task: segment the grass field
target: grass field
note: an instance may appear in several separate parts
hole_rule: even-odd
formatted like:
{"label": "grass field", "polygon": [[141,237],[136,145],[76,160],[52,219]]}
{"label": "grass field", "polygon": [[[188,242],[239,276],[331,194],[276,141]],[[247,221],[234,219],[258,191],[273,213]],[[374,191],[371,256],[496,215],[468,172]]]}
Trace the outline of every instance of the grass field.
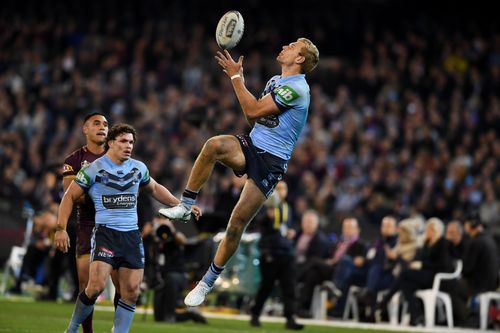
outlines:
{"label": "grass field", "polygon": [[[8,299],[0,299],[0,332],[29,333],[63,332],[67,326],[73,309],[73,304],[58,304],[50,302],[13,301]],[[250,327],[247,321],[216,319],[209,318],[207,325],[195,324],[191,322],[187,323],[168,324],[154,322],[150,314],[143,320],[143,314],[136,314],[132,327],[131,332],[144,333],[163,333],[167,332],[184,333],[262,333],[285,332],[283,323],[268,323],[264,322],[261,328]],[[109,333],[112,325],[113,311],[96,311],[94,315],[94,333]],[[307,325],[303,332],[332,333],[358,333],[365,332],[380,333],[385,331],[356,329]]]}

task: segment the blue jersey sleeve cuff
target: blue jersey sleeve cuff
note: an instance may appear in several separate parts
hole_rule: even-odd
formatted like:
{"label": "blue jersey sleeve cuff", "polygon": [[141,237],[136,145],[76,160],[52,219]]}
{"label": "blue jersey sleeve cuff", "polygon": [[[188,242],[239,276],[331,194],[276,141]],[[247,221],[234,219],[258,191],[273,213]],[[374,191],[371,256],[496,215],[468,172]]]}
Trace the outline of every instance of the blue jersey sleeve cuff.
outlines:
{"label": "blue jersey sleeve cuff", "polygon": [[79,186],[86,192],[88,192],[88,191],[90,187],[88,187],[79,182],[75,180],[74,182]]}
{"label": "blue jersey sleeve cuff", "polygon": [[145,181],[140,183],[140,187],[146,186],[150,183],[151,179],[152,178],[149,178]]}

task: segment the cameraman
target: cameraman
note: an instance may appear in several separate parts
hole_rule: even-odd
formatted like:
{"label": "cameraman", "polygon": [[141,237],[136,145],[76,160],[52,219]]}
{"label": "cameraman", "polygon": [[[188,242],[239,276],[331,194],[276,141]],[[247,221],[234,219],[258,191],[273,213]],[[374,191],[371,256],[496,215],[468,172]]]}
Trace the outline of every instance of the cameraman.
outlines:
{"label": "cameraman", "polygon": [[188,311],[184,312],[176,312],[176,308],[181,293],[187,285],[187,278],[185,273],[184,258],[184,247],[187,243],[187,239],[184,234],[176,230],[175,226],[170,220],[156,217],[154,217],[152,225],[145,226],[144,235],[150,234],[153,239],[151,262],[153,271],[154,301],[154,317],[155,321],[169,322],[172,323],[190,320],[200,323],[206,323],[206,319],[198,313]]}

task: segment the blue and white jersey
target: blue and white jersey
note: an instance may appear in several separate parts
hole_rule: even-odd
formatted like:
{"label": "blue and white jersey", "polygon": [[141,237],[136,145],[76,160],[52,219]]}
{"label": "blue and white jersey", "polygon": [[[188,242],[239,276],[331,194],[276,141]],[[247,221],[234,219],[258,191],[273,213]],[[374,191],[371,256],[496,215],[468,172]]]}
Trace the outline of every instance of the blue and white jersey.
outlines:
{"label": "blue and white jersey", "polygon": [[75,181],[79,186],[83,188],[92,199],[94,203],[96,212],[95,220],[96,224],[105,225],[110,228],[120,231],[138,230],[137,202],[139,187],[146,185],[150,182],[149,171],[144,163],[134,159],[129,159],[120,165],[115,163],[106,155],[92,162],[87,168],[82,168],[77,175]]}
{"label": "blue and white jersey", "polygon": [[296,143],[306,123],[310,101],[310,89],[303,73],[298,75],[288,76],[283,78],[278,75],[272,77],[267,83],[261,97],[270,93],[273,99],[281,112],[277,115],[273,115],[260,118],[255,124],[250,134],[253,144],[257,147],[285,160],[289,160]]}

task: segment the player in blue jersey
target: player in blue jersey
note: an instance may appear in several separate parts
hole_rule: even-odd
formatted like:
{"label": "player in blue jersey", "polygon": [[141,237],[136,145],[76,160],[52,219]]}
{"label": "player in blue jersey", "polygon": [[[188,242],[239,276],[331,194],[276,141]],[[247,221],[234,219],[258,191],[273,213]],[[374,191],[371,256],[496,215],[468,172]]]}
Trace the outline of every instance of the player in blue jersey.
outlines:
{"label": "player in blue jersey", "polygon": [[[117,268],[121,296],[115,312],[114,323],[114,332],[128,332],[133,319],[136,301],[139,294],[139,286],[143,278],[144,264],[144,250],[140,233],[138,229],[137,200],[140,186],[146,188],[155,199],[166,205],[175,205],[180,202],[163,186],[150,177],[148,169],[144,163],[130,157],[136,140],[136,133],[133,127],[125,124],[112,126],[105,141],[108,149],[105,155],[97,159],[87,167],[81,169],[65,193],[60,205],[57,228],[54,243],[59,250],[67,252],[70,243],[65,229],[74,204],[85,193],[93,200],[96,212],[95,219],[96,226],[92,236],[91,260],[88,285],[79,295],[67,332],[76,333],[83,320],[92,312],[96,299],[104,289],[112,270]],[[193,214],[198,218],[201,213],[198,207],[193,207]]]}
{"label": "player in blue jersey", "polygon": [[242,233],[287,170],[287,162],[306,122],[310,100],[310,91],[305,75],[315,68],[319,60],[319,52],[315,45],[305,37],[284,46],[276,59],[281,67],[281,75],[276,75],[269,80],[260,99],[256,99],[246,88],[243,73],[243,56],[236,63],[227,51],[217,53],[216,60],[230,79],[245,116],[253,128],[249,136],[243,135],[234,136],[224,135],[213,137],[206,142],[193,167],[185,190],[181,198],[181,204],[172,208],[160,210],[160,214],[169,218],[187,221],[199,191],[210,175],[216,162],[220,162],[234,170],[237,175],[247,174],[248,178],[229,221],[225,237],[220,244],[212,264],[200,283],[186,296],[185,303],[190,306],[196,306],[202,303],[229,259],[237,249]]}

